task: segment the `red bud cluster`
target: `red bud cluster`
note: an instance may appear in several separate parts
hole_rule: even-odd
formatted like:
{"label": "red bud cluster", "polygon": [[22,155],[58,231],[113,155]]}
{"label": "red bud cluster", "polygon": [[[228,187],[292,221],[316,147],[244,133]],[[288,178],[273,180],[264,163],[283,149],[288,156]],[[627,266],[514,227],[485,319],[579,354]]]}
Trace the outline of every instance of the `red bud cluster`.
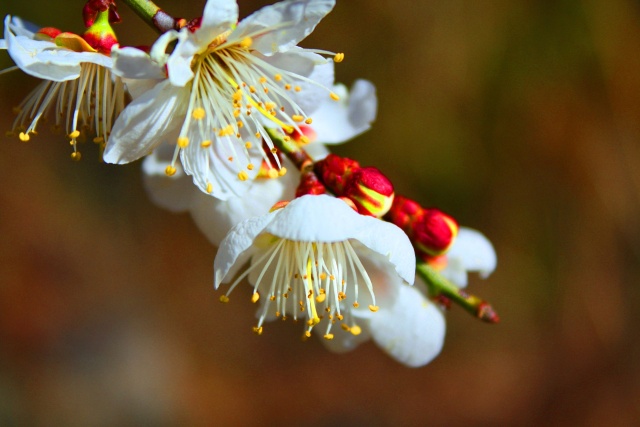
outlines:
{"label": "red bud cluster", "polygon": [[405,231],[412,242],[417,255],[427,262],[445,254],[451,246],[458,232],[458,224],[453,218],[437,209],[429,208],[424,208],[414,201],[402,196],[396,196],[393,205],[385,218]]}
{"label": "red bud cluster", "polygon": [[351,200],[360,214],[378,217],[384,216],[391,207],[394,199],[394,187],[387,177],[374,167],[361,167],[357,161],[332,154],[329,154],[326,158],[316,163],[314,169],[323,184],[337,196]]}

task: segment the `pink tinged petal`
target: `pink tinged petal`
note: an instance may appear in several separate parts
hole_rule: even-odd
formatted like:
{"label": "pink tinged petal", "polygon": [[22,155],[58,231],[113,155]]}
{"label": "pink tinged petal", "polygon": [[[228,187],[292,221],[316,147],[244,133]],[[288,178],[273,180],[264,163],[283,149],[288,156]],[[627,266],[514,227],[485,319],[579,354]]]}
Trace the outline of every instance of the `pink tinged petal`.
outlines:
{"label": "pink tinged petal", "polygon": [[132,47],[118,48],[112,49],[113,67],[113,72],[121,77],[133,79],[161,79],[166,78],[164,64],[160,64],[156,62],[145,52],[139,49]]}
{"label": "pink tinged petal", "polygon": [[172,86],[169,81],[164,81],[129,104],[116,120],[113,129],[106,146],[103,158],[105,162],[121,164],[128,163],[148,154],[162,141],[162,137],[179,126],[185,113],[185,107],[189,91]]}
{"label": "pink tinged petal", "polygon": [[372,337],[378,346],[396,360],[410,367],[418,367],[426,365],[439,354],[443,346],[446,327],[444,317],[440,310],[422,294],[418,288],[425,285],[417,282],[415,287],[400,285],[399,290],[390,307],[381,307],[379,311],[370,316],[370,328]]}
{"label": "pink tinged petal", "polygon": [[495,251],[490,241],[481,233],[475,230],[469,228],[461,227],[454,243],[447,254],[447,266],[441,273],[447,278],[459,287],[465,287],[467,284],[467,272],[479,272],[482,279],[487,277],[495,270],[497,263],[497,259]]}
{"label": "pink tinged petal", "polygon": [[194,187],[190,178],[184,173],[179,163],[175,165],[176,173],[170,177],[166,175],[165,170],[168,164],[170,164],[174,152],[173,147],[167,144],[163,144],[151,154],[144,159],[142,166],[143,178],[143,182],[148,195],[153,202],[159,206],[172,212],[183,212],[189,209],[194,199],[198,197],[201,192]]}
{"label": "pink tinged petal", "polygon": [[233,37],[241,39],[247,36],[252,36],[254,40],[252,48],[266,55],[271,55],[277,52],[283,52],[296,45],[314,30],[319,21],[331,11],[335,4],[335,0],[301,0],[299,1],[284,1],[262,8],[243,20],[234,32]]}
{"label": "pink tinged petal", "polygon": [[415,272],[415,257],[411,243],[404,232],[393,224],[371,217],[358,214],[343,201],[334,197],[326,195],[308,195],[293,200],[283,209],[277,211],[278,216],[266,227],[265,231],[276,236],[290,240],[306,242],[339,242],[353,239],[358,241],[372,251],[385,256],[394,267],[398,275],[409,283],[413,283]]}
{"label": "pink tinged petal", "polygon": [[193,219],[200,230],[209,240],[213,245],[218,246],[230,230],[239,223],[249,218],[264,215],[277,201],[293,199],[299,178],[299,174],[286,158],[285,165],[289,171],[285,176],[274,179],[255,179],[243,197],[238,197],[223,201],[199,191],[190,183],[196,195],[190,210]]}
{"label": "pink tinged petal", "polygon": [[377,100],[374,85],[365,80],[358,80],[353,86],[350,95],[342,85],[334,86],[333,92],[341,97],[338,102],[329,99],[321,104],[313,113],[313,128],[317,136],[316,141],[320,143],[333,144],[344,142],[368,130],[376,115],[377,107]]}

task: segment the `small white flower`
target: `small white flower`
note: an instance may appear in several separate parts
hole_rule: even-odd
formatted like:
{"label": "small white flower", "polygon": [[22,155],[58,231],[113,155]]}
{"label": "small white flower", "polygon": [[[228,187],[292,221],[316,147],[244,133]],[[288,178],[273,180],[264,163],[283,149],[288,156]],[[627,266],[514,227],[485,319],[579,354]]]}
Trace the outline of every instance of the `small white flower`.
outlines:
{"label": "small white flower", "polygon": [[74,151],[72,158],[80,159],[76,148],[77,138],[86,131],[96,135],[95,142],[104,144],[110,134],[113,122],[125,105],[125,90],[121,79],[111,73],[112,61],[110,57],[94,49],[80,36],[69,33],[38,33],[38,29],[16,17],[6,16],[4,23],[4,40],[0,41],[0,48],[6,49],[18,68],[28,74],[44,80],[17,108],[18,114],[13,124],[14,131],[18,132],[21,140],[26,141],[30,139],[30,134],[35,134],[39,120],[52,111],[55,118],[55,128],[60,128],[64,125]]}
{"label": "small white flower", "polygon": [[[249,187],[242,182],[256,177],[259,163],[266,155],[261,145],[264,138],[269,148],[274,148],[266,128],[283,129],[287,134],[300,130],[300,125],[311,122],[309,115],[317,106],[322,96],[339,100],[339,96],[329,90],[333,82],[333,62],[320,55],[330,53],[299,48],[295,45],[309,34],[334,5],[334,0],[288,0],[263,8],[235,25],[238,18],[238,8],[235,0],[208,0],[200,26],[194,30],[187,28],[166,33],[157,41],[148,57],[138,53],[130,57],[124,50],[117,53],[118,70],[123,76],[130,77],[132,70],[157,70],[166,66],[168,78],[131,102],[114,127],[113,135],[105,151],[104,160],[111,163],[127,163],[150,153],[161,141],[162,136],[171,135],[176,142],[172,163],[167,170],[168,175],[175,173],[178,154],[184,170],[201,190],[221,199],[243,194]],[[177,44],[169,57],[165,53],[167,45],[177,38]]]}
{"label": "small white flower", "polygon": [[467,286],[468,280],[468,272],[478,272],[482,278],[486,278],[495,270],[497,263],[497,257],[492,244],[483,234],[475,230],[464,227],[460,227],[458,234],[453,244],[444,257],[445,263],[444,268],[438,269],[437,264],[435,267],[439,272],[443,276],[457,286],[463,288]]}
{"label": "small white flower", "polygon": [[[237,277],[220,301],[226,302],[230,293],[246,276],[254,289],[252,302],[261,301],[255,332],[261,333],[264,321],[276,317],[297,319],[301,317],[306,319],[306,336],[325,318],[322,333],[327,340],[334,338],[333,329],[345,330],[356,336],[363,333],[357,319],[378,316],[399,291],[398,283],[413,282],[415,273],[415,258],[412,247],[406,235],[394,225],[372,217],[360,215],[339,199],[324,195],[314,196],[308,195],[293,200],[287,206],[260,217],[251,218],[235,226],[222,242],[214,263],[215,287],[230,282],[246,261],[250,261],[250,266]],[[393,280],[373,280],[376,275],[391,276]],[[360,307],[365,307],[366,316],[361,313]]]}
{"label": "small white flower", "polygon": [[[165,169],[171,164],[173,149],[167,144],[163,144],[143,160],[143,179],[150,198],[160,206],[174,212],[189,211],[198,227],[214,245],[218,246],[229,230],[238,223],[251,217],[263,215],[278,201],[293,199],[300,175],[286,158],[283,165],[288,172],[283,176],[276,178],[256,178],[244,197],[220,200],[203,193],[192,184],[192,180],[185,175],[180,165],[176,164],[176,172],[171,176],[166,176]],[[341,95],[340,101],[327,100],[315,110],[313,124],[303,126],[301,130],[309,135],[310,141],[304,148],[316,161],[329,153],[323,143],[333,144],[343,142],[367,130],[375,117],[377,101],[373,84],[364,80],[357,80],[349,94],[343,85],[335,85],[333,90]]]}

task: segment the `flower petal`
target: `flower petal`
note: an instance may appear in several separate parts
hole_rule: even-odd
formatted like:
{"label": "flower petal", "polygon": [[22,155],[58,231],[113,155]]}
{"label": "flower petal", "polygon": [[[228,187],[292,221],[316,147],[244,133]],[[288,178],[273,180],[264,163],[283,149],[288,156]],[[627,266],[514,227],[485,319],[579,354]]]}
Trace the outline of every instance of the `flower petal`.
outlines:
{"label": "flower petal", "polygon": [[404,285],[399,286],[399,291],[391,307],[385,308],[381,307],[379,311],[370,317],[370,326],[372,338],[380,348],[386,352],[396,360],[410,367],[418,367],[426,365],[439,354],[443,346],[446,327],[444,317],[440,310],[421,293],[419,289],[425,286],[417,277],[416,285],[412,287]]}
{"label": "flower petal", "polygon": [[264,215],[277,201],[293,199],[299,176],[289,161],[285,159],[285,165],[289,171],[285,176],[274,179],[261,178],[254,180],[244,197],[232,198],[225,201],[216,198],[197,190],[192,186],[194,192],[198,193],[195,197],[190,210],[193,219],[200,230],[214,246],[219,246],[226,235],[233,227],[242,221],[251,217]]}
{"label": "flower petal", "polygon": [[162,79],[166,78],[164,65],[155,61],[145,52],[139,49],[132,47],[125,47],[112,49],[113,67],[113,72],[121,77],[133,79]]}
{"label": "flower petal", "polygon": [[313,31],[315,27],[323,17],[331,11],[335,4],[335,0],[301,0],[299,1],[283,1],[260,9],[240,22],[233,36],[241,39],[247,36],[253,37],[254,41],[252,48],[266,55],[271,55],[277,52],[283,52],[296,45]]}
{"label": "flower petal", "polygon": [[189,209],[195,198],[199,196],[201,192],[193,186],[192,180],[184,173],[180,164],[176,164],[176,173],[171,176],[167,176],[165,172],[166,167],[171,163],[175,147],[168,144],[163,144],[144,159],[142,164],[143,178],[143,182],[148,194],[152,201],[161,207],[172,212],[183,212]]}
{"label": "flower petal", "polygon": [[340,96],[340,101],[336,102],[332,100],[323,103],[313,113],[313,128],[317,135],[316,141],[327,144],[334,144],[346,141],[368,130],[376,116],[377,102],[374,85],[366,80],[357,80],[352,87],[351,94],[347,93],[346,89],[341,85],[334,86],[333,92]]}
{"label": "flower petal", "polygon": [[415,258],[413,248],[407,236],[401,229],[390,223],[372,217],[361,215],[354,211],[342,200],[326,195],[306,195],[291,201],[286,208],[278,211],[278,216],[266,227],[265,231],[276,236],[290,240],[306,242],[337,242],[353,239],[358,241],[371,250],[387,257],[389,261],[394,265],[398,274],[408,283],[412,283],[415,275]]}
{"label": "flower petal", "polygon": [[182,121],[178,118],[185,113],[186,99],[189,93],[181,88],[172,86],[169,81],[164,81],[129,104],[117,119],[107,143],[103,157],[104,162],[121,164],[130,162],[150,153],[156,146],[162,142],[162,137],[175,130]]}
{"label": "flower petal", "polygon": [[447,254],[447,267],[440,273],[448,279],[458,286],[464,288],[467,284],[467,272],[472,271],[479,272],[481,277],[486,278],[496,269],[497,259],[495,251],[490,241],[481,233],[475,230],[469,228],[461,227],[454,243]]}
{"label": "flower petal", "polygon": [[237,23],[239,11],[236,0],[208,0],[204,9],[202,18],[201,27],[195,32],[197,37],[207,44],[211,43],[215,37],[232,26]]}

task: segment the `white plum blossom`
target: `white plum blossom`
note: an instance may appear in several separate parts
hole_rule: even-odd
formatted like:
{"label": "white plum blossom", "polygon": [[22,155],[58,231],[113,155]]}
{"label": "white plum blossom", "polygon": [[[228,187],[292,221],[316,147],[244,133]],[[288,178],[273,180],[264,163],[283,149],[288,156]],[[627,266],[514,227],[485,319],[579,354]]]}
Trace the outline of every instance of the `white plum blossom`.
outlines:
{"label": "white plum blossom", "polygon": [[125,89],[121,79],[111,73],[113,62],[109,55],[92,48],[81,36],[48,28],[41,31],[35,26],[16,17],[6,16],[4,23],[4,39],[0,41],[0,49],[6,49],[18,68],[28,74],[43,80],[16,109],[18,114],[12,127],[22,141],[30,140],[30,135],[36,133],[39,121],[52,111],[55,118],[54,127],[61,129],[63,124],[74,150],[71,158],[80,159],[80,154],[76,147],[78,137],[85,131],[96,135],[94,142],[104,144],[110,134],[113,123],[125,106]]}
{"label": "white plum blossom", "polygon": [[[171,163],[174,148],[167,144],[163,144],[143,160],[143,179],[150,198],[158,205],[173,212],[189,211],[199,228],[214,245],[218,246],[228,231],[238,223],[253,216],[264,215],[276,202],[293,199],[300,175],[285,157],[283,165],[288,172],[283,176],[275,178],[260,177],[255,179],[244,196],[222,200],[210,196],[193,186],[192,181],[183,171],[180,164],[176,164],[176,172],[171,176],[166,175],[165,170]],[[302,126],[302,130],[309,138],[309,143],[303,147],[316,161],[329,153],[323,144],[334,144],[346,141],[369,129],[371,123],[375,118],[377,103],[374,85],[365,80],[357,80],[349,93],[343,85],[335,85],[333,91],[342,95],[339,102],[328,100],[318,107],[312,124]]]}
{"label": "white plum blossom", "polygon": [[456,239],[448,251],[445,256],[445,264],[443,268],[439,269],[439,273],[458,287],[463,288],[467,286],[469,272],[478,272],[481,278],[486,278],[495,270],[497,263],[497,257],[492,244],[483,234],[478,231],[465,227],[460,227]]}
{"label": "white plum blossom", "polygon": [[[268,130],[276,129],[286,137],[295,133],[302,134],[301,125],[313,123],[311,115],[323,99],[330,98],[338,102],[340,96],[331,90],[333,83],[333,61],[324,57],[332,52],[303,49],[296,46],[334,6],[334,0],[289,0],[265,7],[238,23],[238,7],[235,0],[208,0],[198,27],[187,26],[178,31],[168,31],[155,43],[149,55],[144,55],[131,49],[116,51],[116,68],[123,77],[156,78],[166,66],[167,78],[138,97],[128,106],[114,126],[113,134],[103,157],[108,163],[128,163],[148,154],[168,136],[174,141],[174,154],[166,172],[169,176],[176,172],[178,155],[184,170],[201,190],[221,199],[242,195],[248,188],[246,181],[256,177],[262,159],[268,157],[262,145],[264,140],[269,150],[274,149]],[[176,39],[177,43],[171,55],[165,54],[168,44]],[[343,56],[336,54],[336,60],[340,61]]]}
{"label": "white plum blossom", "polygon": [[[230,282],[237,275],[226,294],[220,300],[227,303],[232,290],[247,277],[253,288],[252,301],[261,303],[257,314],[258,322],[253,331],[261,335],[264,321],[276,318],[303,318],[306,323],[305,337],[314,329],[322,335],[328,348],[337,352],[350,350],[369,338],[396,360],[408,366],[421,366],[432,360],[441,350],[444,338],[445,326],[443,315],[435,305],[427,300],[421,291],[411,285],[415,274],[415,257],[409,240],[399,228],[381,220],[358,214],[340,200],[326,195],[315,196],[307,195],[292,201],[284,207],[261,217],[249,219],[233,228],[221,245],[214,263],[215,286]],[[242,272],[242,267],[248,260],[251,265]]]}

